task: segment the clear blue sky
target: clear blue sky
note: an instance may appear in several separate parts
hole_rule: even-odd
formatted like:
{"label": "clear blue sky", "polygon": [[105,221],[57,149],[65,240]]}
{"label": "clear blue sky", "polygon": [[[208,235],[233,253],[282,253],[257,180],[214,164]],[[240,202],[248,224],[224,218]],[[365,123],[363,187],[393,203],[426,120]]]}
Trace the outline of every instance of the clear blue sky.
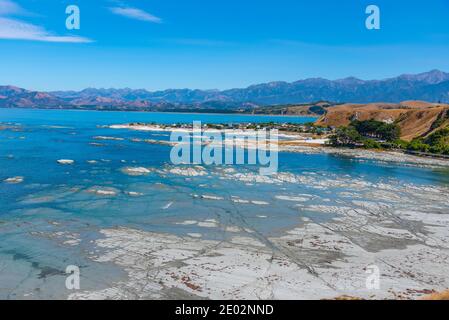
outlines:
{"label": "clear blue sky", "polygon": [[[410,1],[402,0],[225,0],[69,0],[0,0],[0,85],[9,84],[36,90],[81,89],[88,87],[127,87],[153,90],[171,88],[223,89],[279,80],[292,81],[309,77],[323,77],[331,79],[354,76],[364,79],[384,78],[404,73],[415,73],[437,68],[449,72],[449,0]],[[381,10],[381,30],[370,31],[365,28],[365,8],[370,4],[377,4]],[[71,4],[77,4],[81,11],[81,30],[67,30],[65,8]]]}

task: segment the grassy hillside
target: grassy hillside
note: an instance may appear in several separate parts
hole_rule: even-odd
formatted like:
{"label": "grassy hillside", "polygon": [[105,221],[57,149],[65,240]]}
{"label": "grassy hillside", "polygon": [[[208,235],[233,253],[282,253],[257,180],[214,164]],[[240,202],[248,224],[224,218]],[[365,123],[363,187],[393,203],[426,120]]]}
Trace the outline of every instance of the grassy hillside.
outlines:
{"label": "grassy hillside", "polygon": [[400,138],[405,141],[411,141],[418,138],[424,138],[439,130],[449,126],[449,105],[441,104],[435,104],[417,101],[407,101],[399,104],[383,103],[376,103],[363,105],[361,104],[346,104],[329,108],[326,113],[316,122],[316,125],[338,127],[347,126],[354,120],[364,121],[369,120],[375,120],[384,122],[397,124],[400,129]]}

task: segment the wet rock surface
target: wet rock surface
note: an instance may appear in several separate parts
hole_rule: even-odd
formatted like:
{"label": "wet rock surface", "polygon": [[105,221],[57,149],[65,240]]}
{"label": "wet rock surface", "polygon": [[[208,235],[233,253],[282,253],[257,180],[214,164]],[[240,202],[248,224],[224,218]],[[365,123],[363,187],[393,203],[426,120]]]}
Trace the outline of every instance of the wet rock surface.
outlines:
{"label": "wet rock surface", "polygon": [[[439,291],[449,288],[449,210],[449,194],[446,187],[419,186],[410,184],[376,183],[336,176],[323,180],[317,175],[306,176],[283,173],[270,177],[259,177],[230,170],[220,173],[223,178],[241,182],[256,181],[263,184],[307,183],[309,187],[321,190],[337,186],[345,190],[337,200],[317,201],[317,195],[295,194],[273,196],[275,200],[298,205],[298,212],[309,212],[308,217],[302,216],[300,225],[275,236],[260,231],[243,217],[239,225],[223,224],[223,217],[200,221],[186,220],[175,222],[182,226],[196,226],[205,232],[211,228],[229,235],[221,240],[203,239],[201,232],[182,236],[121,227],[101,230],[102,237],[94,242],[103,253],[90,256],[95,262],[114,263],[126,271],[129,279],[115,283],[105,290],[75,293],[69,297],[73,299],[171,299],[179,298],[218,299],[314,299],[333,298],[345,295],[367,299],[415,299],[432,290]],[[372,269],[379,271],[379,289],[373,288],[369,282]],[[313,213],[331,215],[332,219],[315,219]],[[233,201],[236,197],[231,198],[218,201]],[[211,201],[202,196],[199,201]]]}

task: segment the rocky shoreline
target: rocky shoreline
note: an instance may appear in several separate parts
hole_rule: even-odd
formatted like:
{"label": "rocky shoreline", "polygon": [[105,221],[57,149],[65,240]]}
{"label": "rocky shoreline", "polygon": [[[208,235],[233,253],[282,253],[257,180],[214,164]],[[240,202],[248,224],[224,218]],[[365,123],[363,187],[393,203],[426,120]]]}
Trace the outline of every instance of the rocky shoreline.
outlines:
{"label": "rocky shoreline", "polygon": [[327,146],[318,146],[291,145],[287,146],[280,146],[279,150],[285,152],[292,152],[309,154],[320,153],[350,157],[356,159],[367,160],[371,160],[383,162],[387,162],[404,165],[426,167],[449,167],[449,159],[442,159],[418,156],[408,154],[398,151],[379,151],[360,149],[338,148]]}
{"label": "rocky shoreline", "polygon": [[[278,150],[281,152],[290,152],[310,154],[323,153],[333,155],[337,155],[351,157],[355,159],[370,160],[385,162],[398,163],[404,165],[427,167],[449,167],[449,159],[443,159],[419,156],[408,154],[398,151],[388,151],[342,148],[338,148],[325,145],[326,139],[312,139],[302,134],[288,133],[282,133],[281,136],[286,139],[278,141]],[[127,124],[123,125],[112,125],[108,128],[115,129],[124,129],[140,131],[160,131],[171,132],[175,131],[182,132],[191,132],[191,128],[173,128],[169,126],[151,125],[132,125]],[[236,146],[241,147],[257,147],[256,141],[247,140],[246,144],[241,141],[235,141]],[[151,143],[155,143],[173,145],[173,143],[163,141],[151,140]],[[223,130],[211,129],[205,129],[205,132],[224,132]]]}
{"label": "rocky shoreline", "polygon": [[[277,236],[265,234],[244,219],[237,225],[229,224],[227,218],[212,215],[203,221],[189,220],[173,222],[180,225],[195,225],[205,230],[213,230],[229,235],[222,240],[206,239],[201,232],[183,235],[149,232],[127,227],[100,229],[101,237],[94,242],[100,253],[90,256],[93,261],[105,263],[113,263],[127,272],[128,278],[117,282],[105,290],[80,292],[70,295],[71,299],[320,299],[334,299],[344,295],[364,299],[418,299],[428,294],[449,289],[449,232],[449,216],[447,209],[449,198],[447,187],[425,186],[384,182],[372,183],[359,179],[331,176],[324,180],[314,175],[305,176],[280,173],[273,177],[260,180],[257,176],[245,175],[232,171],[207,174],[219,174],[225,179],[244,183],[253,182],[279,185],[305,183],[312,188],[329,191],[336,186],[342,189],[336,202],[331,203],[324,198],[313,196],[315,203],[309,202],[311,195],[277,195],[275,201],[287,201],[297,208],[300,223]],[[333,217],[324,221],[307,216],[300,216],[298,212],[312,212]],[[218,203],[231,200],[212,196],[198,197],[199,201]],[[372,286],[370,279],[373,271],[378,273],[378,286]]]}

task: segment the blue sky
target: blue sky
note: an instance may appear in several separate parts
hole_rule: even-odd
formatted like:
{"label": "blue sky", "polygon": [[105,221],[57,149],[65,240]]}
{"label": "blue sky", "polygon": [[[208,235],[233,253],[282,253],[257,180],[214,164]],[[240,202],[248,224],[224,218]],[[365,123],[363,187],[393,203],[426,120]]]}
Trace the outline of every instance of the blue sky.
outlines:
{"label": "blue sky", "polygon": [[[119,0],[0,0],[0,85],[9,84],[36,90],[82,89],[86,87],[127,87],[154,90],[173,88],[225,89],[278,80],[291,81],[311,77],[322,77],[332,79],[354,76],[364,79],[384,78],[404,73],[416,73],[434,69],[449,70],[449,0],[410,1],[393,0],[226,0]],[[372,3],[380,7],[381,13],[381,30],[366,30],[365,25],[365,8]],[[66,6],[79,5],[81,16],[81,30],[66,30]]]}

